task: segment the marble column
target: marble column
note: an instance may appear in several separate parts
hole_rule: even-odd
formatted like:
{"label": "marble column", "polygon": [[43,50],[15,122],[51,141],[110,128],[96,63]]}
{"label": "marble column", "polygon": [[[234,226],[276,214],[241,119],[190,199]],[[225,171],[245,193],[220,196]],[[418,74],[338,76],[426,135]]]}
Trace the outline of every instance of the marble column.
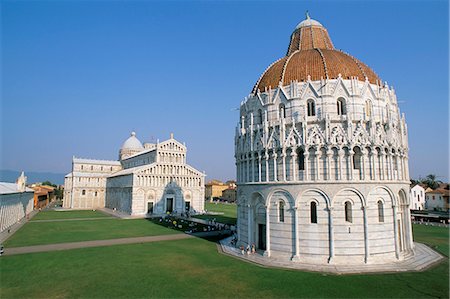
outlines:
{"label": "marble column", "polygon": [[334,257],[334,232],[333,217],[332,213],[333,209],[333,207],[328,207],[328,214],[329,220],[328,224],[329,238],[329,256],[328,263],[332,263],[332,261]]}
{"label": "marble column", "polygon": [[347,164],[350,164],[348,165],[349,173],[349,178],[352,182],[354,176],[353,173],[354,157],[354,151],[351,149],[350,148],[349,155],[349,160]]}
{"label": "marble column", "polygon": [[363,149],[361,149],[361,163],[360,178],[361,180],[365,180],[366,179],[365,174],[366,176],[366,169],[365,165],[366,161],[367,150]]}
{"label": "marble column", "polygon": [[282,178],[283,181],[286,181],[286,150],[283,148],[281,156],[282,160],[282,169],[283,173]]}
{"label": "marble column", "polygon": [[317,181],[320,180],[320,162],[321,152],[319,148],[317,148],[315,152],[314,160],[315,162],[315,170],[314,175],[315,173],[315,178],[313,178]]}
{"label": "marble column", "polygon": [[275,151],[274,150],[273,157],[273,167],[274,181],[278,181],[277,166],[278,168],[277,157],[279,155],[277,155]]}
{"label": "marble column", "polygon": [[238,203],[237,206],[237,216],[238,214],[236,226],[237,228],[237,234],[238,242],[241,242],[241,236],[240,227],[241,229],[240,220],[242,218],[238,216],[240,216],[242,212],[241,213],[242,208],[242,204]]}
{"label": "marble column", "polygon": [[265,177],[267,183],[269,180],[269,155],[267,149],[265,152]]}
{"label": "marble column", "polygon": [[255,167],[256,157],[255,153],[251,153],[250,156],[249,162],[250,160],[251,162],[251,177],[249,181],[252,182],[256,181],[255,180]]}
{"label": "marble column", "polygon": [[395,204],[392,206],[393,212],[394,230],[394,236],[395,254],[397,259],[399,259],[400,255],[399,245],[398,242],[399,238],[399,234],[397,220],[397,207]]}
{"label": "marble column", "polygon": [[248,245],[250,245],[251,247],[252,241],[252,216],[251,205],[249,204],[247,205],[248,213],[248,224],[247,231],[248,241]]}
{"label": "marble column", "polygon": [[305,148],[304,155],[304,180],[307,181],[309,180],[309,149]]}
{"label": "marble column", "polygon": [[294,229],[295,247],[295,253],[291,259],[291,260],[295,261],[299,260],[300,257],[299,252],[299,242],[298,223],[298,208],[296,207],[294,207]]}
{"label": "marble column", "polygon": [[414,246],[413,238],[413,234],[412,227],[411,218],[409,206],[406,206],[405,209],[405,216],[407,228],[408,234],[408,249],[413,250]]}
{"label": "marble column", "polygon": [[370,254],[369,249],[369,245],[368,226],[368,221],[367,210],[367,206],[363,206],[362,208],[363,212],[364,232],[364,237],[365,255],[365,260],[364,258],[365,263],[368,263]]}
{"label": "marble column", "polygon": [[333,154],[333,151],[330,149],[328,149],[326,153],[327,156],[326,157],[327,160],[326,161],[327,168],[325,171],[325,179],[330,180],[334,180],[334,176],[332,175],[331,162]]}
{"label": "marble column", "polygon": [[296,159],[297,153],[296,155],[297,148],[295,147],[293,147],[291,152],[292,170],[292,181],[297,181],[296,168],[297,170]]}
{"label": "marble column", "polygon": [[339,180],[343,180],[344,179],[343,176],[344,170],[343,165],[343,161],[345,154],[344,150],[341,147],[338,152],[338,178]]}
{"label": "marble column", "polygon": [[261,153],[258,153],[258,182],[262,182],[262,163],[261,159],[262,161]]}
{"label": "marble column", "polygon": [[266,249],[264,253],[264,256],[270,257],[271,252],[270,245],[270,207],[271,206],[267,205],[265,206],[266,210]]}
{"label": "marble column", "polygon": [[371,170],[372,168],[371,175],[371,180],[376,180],[376,176],[377,174],[376,169],[375,156],[375,149],[371,149],[370,160],[371,158]]}

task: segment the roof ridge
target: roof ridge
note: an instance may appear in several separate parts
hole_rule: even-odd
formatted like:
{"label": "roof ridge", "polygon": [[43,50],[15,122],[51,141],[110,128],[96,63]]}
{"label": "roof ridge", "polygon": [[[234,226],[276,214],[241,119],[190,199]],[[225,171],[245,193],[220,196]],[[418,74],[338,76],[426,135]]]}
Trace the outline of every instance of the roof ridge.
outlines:
{"label": "roof ridge", "polygon": [[317,50],[319,53],[322,59],[324,67],[325,75],[326,75],[326,79],[328,79],[329,78],[328,71],[326,63],[325,55],[324,57],[322,50],[321,52],[321,49],[317,48],[314,49]]}
{"label": "roof ridge", "polygon": [[289,55],[285,62],[285,65],[284,63],[282,71],[280,81],[284,83],[284,77],[287,66],[290,60],[293,56],[295,54],[301,51],[299,50],[297,50],[295,51]]}
{"label": "roof ridge", "polygon": [[252,91],[254,93],[256,93],[258,89],[258,86],[260,82],[268,70],[274,65],[278,62],[286,57],[285,55],[284,57],[282,57],[270,64],[264,71],[260,76],[254,87]]}

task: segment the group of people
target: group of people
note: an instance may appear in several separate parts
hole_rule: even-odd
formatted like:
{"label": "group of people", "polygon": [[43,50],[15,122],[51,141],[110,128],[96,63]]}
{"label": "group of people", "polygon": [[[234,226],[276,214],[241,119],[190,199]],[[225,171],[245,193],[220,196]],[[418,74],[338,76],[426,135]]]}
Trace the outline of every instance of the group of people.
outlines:
{"label": "group of people", "polygon": [[255,244],[250,245],[252,246],[248,245],[245,248],[242,244],[240,247],[241,253],[243,255],[248,255],[256,253],[256,248]]}

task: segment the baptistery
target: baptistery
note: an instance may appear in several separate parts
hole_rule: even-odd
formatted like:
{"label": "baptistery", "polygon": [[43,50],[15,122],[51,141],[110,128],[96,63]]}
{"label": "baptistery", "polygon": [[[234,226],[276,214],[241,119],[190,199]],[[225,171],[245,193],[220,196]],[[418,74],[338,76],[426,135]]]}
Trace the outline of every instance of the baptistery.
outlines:
{"label": "baptistery", "polygon": [[241,102],[239,123],[236,129],[235,149],[238,189],[238,246],[255,246],[258,253],[268,257],[313,263],[390,263],[414,254],[409,204],[408,142],[405,116],[400,114],[395,91],[368,66],[353,56],[335,48],[326,28],[308,16],[295,29],[291,35],[286,55],[272,63],[262,74],[249,95]]}

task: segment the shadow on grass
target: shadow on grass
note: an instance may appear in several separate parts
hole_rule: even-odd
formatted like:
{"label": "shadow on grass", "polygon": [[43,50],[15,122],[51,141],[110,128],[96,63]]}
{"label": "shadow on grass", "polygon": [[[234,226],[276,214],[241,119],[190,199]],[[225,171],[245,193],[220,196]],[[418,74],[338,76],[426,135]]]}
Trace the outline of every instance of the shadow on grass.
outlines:
{"label": "shadow on grass", "polygon": [[232,230],[224,228],[220,229],[215,226],[196,222],[170,215],[167,216],[164,216],[147,218],[147,220],[155,224],[187,234],[204,239],[208,241],[216,243],[224,238],[228,237],[232,235]]}

